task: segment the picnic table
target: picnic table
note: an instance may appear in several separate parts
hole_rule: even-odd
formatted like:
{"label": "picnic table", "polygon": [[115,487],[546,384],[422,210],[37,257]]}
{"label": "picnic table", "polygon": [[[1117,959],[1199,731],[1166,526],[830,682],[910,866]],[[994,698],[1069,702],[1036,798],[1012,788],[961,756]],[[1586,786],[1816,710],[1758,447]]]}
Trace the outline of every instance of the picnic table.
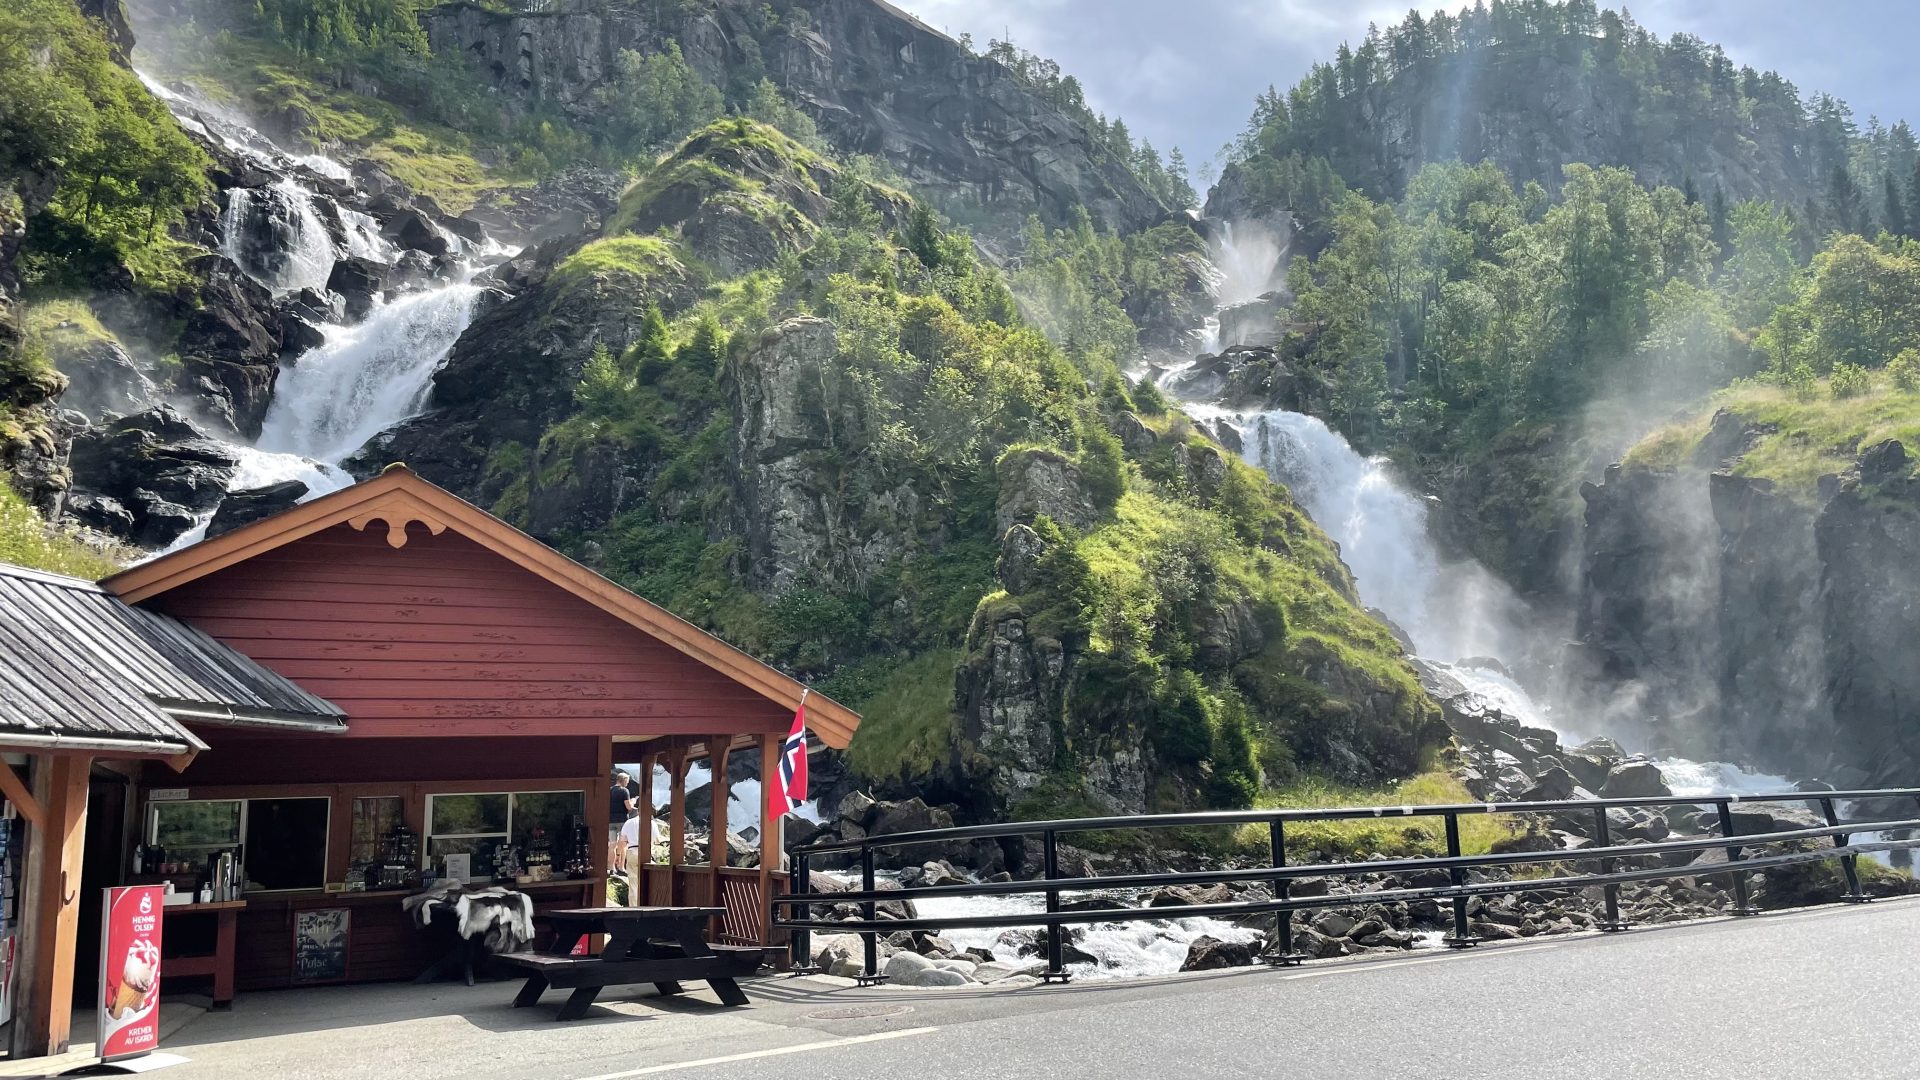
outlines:
{"label": "picnic table", "polygon": [[[501,955],[498,961],[528,972],[527,981],[513,1001],[515,1008],[535,1005],[548,988],[573,991],[556,1018],[569,1021],[584,1016],[601,990],[612,985],[651,983],[663,996],[683,993],[683,981],[705,981],[728,1007],[750,1003],[735,980],[758,969],[762,949],[709,944],[705,936],[708,922],[724,913],[718,907],[600,907],[553,911],[544,915],[556,932],[544,950]],[[606,934],[606,944],[598,955],[572,956],[573,944],[589,934]]]}

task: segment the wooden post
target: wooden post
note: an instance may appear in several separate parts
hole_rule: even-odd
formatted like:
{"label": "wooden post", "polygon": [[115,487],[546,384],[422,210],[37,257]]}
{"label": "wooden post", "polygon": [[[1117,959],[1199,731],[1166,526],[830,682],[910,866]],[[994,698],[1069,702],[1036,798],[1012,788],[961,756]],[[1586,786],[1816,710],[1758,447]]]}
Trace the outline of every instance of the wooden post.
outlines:
{"label": "wooden post", "polygon": [[676,748],[668,757],[668,766],[671,770],[670,779],[668,875],[669,875],[668,906],[677,906],[681,900],[680,867],[684,860],[685,826],[685,769],[686,761],[684,749]]}
{"label": "wooden post", "polygon": [[648,753],[641,755],[638,763],[639,773],[635,780],[639,791],[636,803],[638,850],[628,852],[629,903],[633,906],[646,906],[651,903],[648,893],[652,848],[653,803],[652,798],[655,755]]}
{"label": "wooden post", "polygon": [[72,1009],[77,937],[90,756],[36,755],[33,765],[34,784],[46,825],[30,834],[23,898],[20,998],[13,1026],[13,1056],[30,1057],[61,1053],[68,1048]]}
{"label": "wooden post", "polygon": [[[730,752],[730,736],[709,736],[709,750],[711,808],[709,850],[712,905],[724,907],[722,871],[727,864],[730,851],[728,809],[730,786],[728,775],[728,760]],[[709,929],[709,940],[718,940],[722,931],[723,919],[714,919]]]}
{"label": "wooden post", "polygon": [[613,869],[611,865],[611,820],[608,793],[614,779],[613,744],[611,736],[601,736],[598,740],[598,761],[600,784],[589,793],[586,808],[586,817],[590,833],[591,874],[599,883],[599,896],[591,901],[595,904],[604,904],[608,900]]}
{"label": "wooden post", "polygon": [[784,814],[776,812],[771,800],[772,778],[778,775],[781,736],[763,733],[759,738],[761,790],[759,813],[760,820],[759,891],[761,909],[756,918],[759,934],[759,944],[764,946],[773,944],[769,923],[770,906],[781,865],[784,843],[783,830]]}

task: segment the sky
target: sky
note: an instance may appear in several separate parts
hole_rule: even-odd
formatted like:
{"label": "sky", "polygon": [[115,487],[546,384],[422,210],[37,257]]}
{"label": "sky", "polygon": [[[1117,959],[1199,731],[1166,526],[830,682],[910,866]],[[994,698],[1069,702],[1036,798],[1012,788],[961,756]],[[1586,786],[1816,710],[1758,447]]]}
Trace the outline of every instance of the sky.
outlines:
{"label": "sky", "polygon": [[[929,24],[952,34],[972,33],[978,49],[997,37],[1054,60],[1081,81],[1095,110],[1123,118],[1136,138],[1146,137],[1163,153],[1177,144],[1198,167],[1240,132],[1256,95],[1272,84],[1286,90],[1315,61],[1331,58],[1340,42],[1363,39],[1370,21],[1386,26],[1404,17],[1410,5],[1382,0],[893,0]],[[1638,0],[1627,6],[1637,21],[1662,36],[1686,31],[1723,46],[1735,63],[1779,71],[1806,94],[1826,90],[1851,104],[1860,123],[1873,113],[1889,124],[1904,116],[1920,117],[1920,68],[1910,67],[1912,37],[1920,28],[1920,3],[1907,0]]]}

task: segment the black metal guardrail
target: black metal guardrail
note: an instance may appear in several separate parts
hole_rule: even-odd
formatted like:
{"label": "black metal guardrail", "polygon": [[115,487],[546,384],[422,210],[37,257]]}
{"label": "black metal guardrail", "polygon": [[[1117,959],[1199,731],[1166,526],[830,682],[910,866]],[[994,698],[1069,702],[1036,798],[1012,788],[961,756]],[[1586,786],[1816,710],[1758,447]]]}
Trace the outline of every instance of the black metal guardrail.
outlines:
{"label": "black metal guardrail", "polygon": [[[1920,813],[1920,789],[1869,790],[1412,806],[1235,811],[1034,821],[908,832],[804,845],[791,851],[791,891],[770,901],[770,927],[790,931],[793,965],[811,971],[810,932],[859,933],[864,939],[864,985],[885,981],[878,969],[878,939],[881,934],[958,928],[1045,927],[1046,982],[1068,980],[1062,960],[1065,926],[1072,924],[1274,914],[1274,945],[1262,960],[1275,965],[1298,964],[1306,958],[1291,951],[1295,910],[1414,900],[1451,900],[1453,928],[1444,940],[1453,949],[1478,944],[1467,923],[1470,897],[1574,889],[1597,885],[1604,887],[1603,932],[1628,929],[1619,912],[1619,886],[1627,882],[1724,875],[1731,877],[1735,916],[1753,915],[1747,879],[1751,870],[1814,861],[1840,859],[1847,887],[1843,902],[1864,903],[1856,862],[1861,853],[1920,847],[1920,838],[1851,843],[1853,834],[1920,830],[1920,818],[1841,821],[1838,804],[1912,799]],[[1087,877],[1060,877],[1057,837],[1092,832],[1265,823],[1269,828],[1271,865],[1265,867]],[[922,844],[1035,837],[1042,838],[1042,878],[881,891],[876,886],[875,850]],[[1291,822],[1425,818],[1444,817],[1447,856],[1288,865],[1285,826]],[[1595,847],[1464,856],[1458,821],[1465,815],[1591,813]],[[1062,893],[1248,881],[1269,882],[1275,895],[1272,900],[1168,907],[1061,910]],[[1660,806],[1714,807],[1721,835],[1684,840],[1614,845],[1608,810]],[[989,915],[879,919],[876,906],[882,901],[945,897],[1017,896],[1043,894],[1045,911]],[[1290,881],[1304,877],[1350,877],[1427,869],[1448,870],[1449,885],[1291,898]],[[1818,807],[1826,826],[1735,835],[1735,806],[1798,803]],[[809,860],[840,852],[857,852],[862,888],[833,894],[810,892]],[[1599,873],[1470,883],[1469,869],[1598,861]],[[1618,860],[1724,848],[1726,864],[1619,869]],[[1831,846],[1747,858],[1747,847],[1832,837]],[[813,918],[813,905],[861,904],[862,918],[836,921]]]}

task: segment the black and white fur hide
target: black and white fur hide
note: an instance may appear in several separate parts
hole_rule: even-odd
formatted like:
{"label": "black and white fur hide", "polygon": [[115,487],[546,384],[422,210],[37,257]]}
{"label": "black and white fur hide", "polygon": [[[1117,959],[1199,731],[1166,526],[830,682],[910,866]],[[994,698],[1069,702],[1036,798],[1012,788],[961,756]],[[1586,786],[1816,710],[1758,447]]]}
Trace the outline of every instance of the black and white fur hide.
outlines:
{"label": "black and white fur hide", "polygon": [[457,931],[463,939],[482,938],[484,947],[491,953],[508,953],[523,950],[534,938],[532,901],[526,894],[494,886],[468,891],[456,883],[403,898],[402,904],[412,915],[417,925],[423,928],[430,923],[436,906],[450,907],[454,914]]}

